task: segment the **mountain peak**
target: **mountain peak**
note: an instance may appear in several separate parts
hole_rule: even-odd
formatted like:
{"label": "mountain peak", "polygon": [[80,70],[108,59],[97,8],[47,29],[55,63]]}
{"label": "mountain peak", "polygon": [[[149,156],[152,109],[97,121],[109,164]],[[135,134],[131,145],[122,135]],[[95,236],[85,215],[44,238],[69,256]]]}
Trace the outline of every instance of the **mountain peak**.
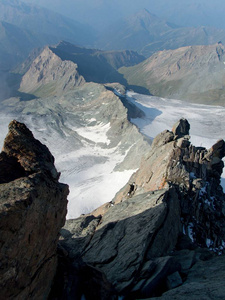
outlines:
{"label": "mountain peak", "polygon": [[145,21],[143,22],[159,22],[162,20],[155,15],[151,13],[146,9],[145,8],[139,11],[130,18],[132,19]]}
{"label": "mountain peak", "polygon": [[150,11],[145,8],[142,9],[135,14],[138,15],[146,16],[150,17],[154,17],[158,19],[159,19],[156,15],[151,13]]}
{"label": "mountain peak", "polygon": [[30,68],[24,76],[23,76],[20,87],[20,91],[34,94],[38,96],[46,96],[52,94],[58,94],[63,92],[76,86],[82,85],[85,81],[83,77],[79,75],[77,69],[77,65],[71,61],[63,61],[60,57],[53,53],[49,47],[45,47],[41,54],[34,60]]}

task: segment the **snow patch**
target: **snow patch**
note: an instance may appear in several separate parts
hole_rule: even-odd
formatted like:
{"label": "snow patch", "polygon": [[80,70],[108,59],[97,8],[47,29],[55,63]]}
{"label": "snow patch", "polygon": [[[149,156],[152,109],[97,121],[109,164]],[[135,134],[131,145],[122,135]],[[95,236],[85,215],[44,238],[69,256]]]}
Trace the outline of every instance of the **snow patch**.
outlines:
{"label": "snow patch", "polygon": [[207,248],[210,248],[211,245],[213,245],[213,241],[212,241],[208,238],[206,238],[206,244]]}
{"label": "snow patch", "polygon": [[107,133],[110,128],[110,123],[104,124],[105,123],[100,123],[100,124],[93,126],[88,126],[84,127],[76,128],[76,132],[81,136],[87,139],[96,143],[103,143],[107,145],[111,144],[110,143],[110,141],[107,136]]}
{"label": "snow patch", "polygon": [[189,223],[187,228],[187,232],[189,237],[192,241],[193,242],[194,242],[193,231],[194,226],[193,223]]}

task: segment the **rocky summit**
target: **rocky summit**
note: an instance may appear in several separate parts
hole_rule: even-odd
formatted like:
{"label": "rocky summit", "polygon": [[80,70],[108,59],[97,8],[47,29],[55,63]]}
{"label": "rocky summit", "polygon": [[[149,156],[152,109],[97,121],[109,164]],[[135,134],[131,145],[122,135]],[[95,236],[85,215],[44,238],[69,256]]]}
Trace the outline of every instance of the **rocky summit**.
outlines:
{"label": "rocky summit", "polygon": [[9,125],[9,132],[5,140],[2,152],[0,154],[0,259],[1,263],[0,268],[0,279],[1,299],[47,299],[55,273],[57,265],[57,257],[56,252],[60,229],[64,225],[67,208],[68,185],[58,183],[59,174],[54,166],[54,159],[47,147],[34,138],[30,130],[23,124],[13,120]]}
{"label": "rocky summit", "polygon": [[[121,296],[125,299],[136,299],[160,296],[165,292],[175,294],[174,288],[180,287],[180,295],[186,291],[188,286],[195,278],[196,270],[199,266],[203,269],[210,259],[214,256],[223,254],[225,243],[225,196],[220,185],[220,177],[223,166],[222,159],[225,155],[225,140],[220,140],[208,150],[204,148],[191,145],[189,133],[190,126],[187,120],[181,119],[173,127],[172,131],[166,130],[161,133],[155,138],[150,151],[137,172],[133,174],[128,183],[117,194],[111,202],[105,204],[88,215],[83,215],[76,219],[68,220],[61,231],[60,245],[61,265],[58,275],[58,294],[52,299],[63,299],[58,295],[67,295],[68,299],[73,285],[73,296],[84,294],[86,299],[93,299],[93,293],[99,299],[116,299]],[[85,288],[87,284],[91,285],[89,291]],[[197,288],[191,294],[197,296]],[[61,292],[59,287],[61,281]]]}

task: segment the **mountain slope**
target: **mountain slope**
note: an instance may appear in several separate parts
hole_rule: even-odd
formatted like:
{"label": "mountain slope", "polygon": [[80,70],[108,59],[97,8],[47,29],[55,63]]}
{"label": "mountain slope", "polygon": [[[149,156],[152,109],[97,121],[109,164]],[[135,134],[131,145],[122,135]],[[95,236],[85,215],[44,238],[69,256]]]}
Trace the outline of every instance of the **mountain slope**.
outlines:
{"label": "mountain slope", "polygon": [[224,84],[225,76],[225,69],[224,65],[225,59],[225,47],[220,43],[207,46],[195,46],[185,47],[174,50],[161,51],[153,55],[148,59],[136,66],[128,68],[121,68],[120,71],[130,84],[143,86],[148,89],[151,94],[163,97],[178,99],[185,99],[190,101],[194,101],[202,103],[225,105],[225,88]]}
{"label": "mountain slope", "polygon": [[104,49],[129,49],[137,51],[147,57],[157,51],[165,49],[174,49],[185,46],[193,45],[210,44],[215,43],[221,40],[225,42],[225,31],[217,29],[202,27],[195,28],[191,27],[181,27],[161,19],[144,9],[136,14],[116,24],[114,27],[112,25],[105,34],[99,38],[99,45]]}
{"label": "mountain slope", "polygon": [[55,40],[55,38],[42,34],[33,33],[27,30],[11,24],[6,22],[0,21],[0,69],[9,69],[26,59],[30,51],[34,48],[41,46],[43,46],[48,43],[53,43]]}
{"label": "mountain slope", "polygon": [[[81,20],[98,27],[102,28],[110,25],[110,23],[117,21],[123,17],[133,14],[144,7],[160,17],[182,26],[211,26],[217,28],[221,28],[225,29],[225,24],[223,16],[223,13],[225,9],[225,3],[221,0],[197,0],[172,0],[168,1],[162,0],[138,0],[140,1],[132,0],[115,0],[112,2],[108,1],[90,0],[83,2],[79,0],[67,0],[66,3],[60,1],[48,0],[24,0],[24,2],[33,2],[49,8],[54,7],[54,10],[81,21]],[[93,10],[95,10],[96,14],[93,14]]]}
{"label": "mountain slope", "polygon": [[[20,85],[20,91],[22,92],[35,94],[36,96],[47,95],[48,89],[44,81],[48,81],[52,86],[48,88],[54,93],[61,92],[63,91],[62,86],[63,82],[65,82],[68,89],[68,79],[73,73],[78,71],[80,75],[84,77],[86,81],[100,83],[119,82],[126,85],[126,81],[123,77],[116,69],[122,66],[131,66],[144,60],[144,57],[133,51],[104,51],[79,47],[68,42],[60,42],[59,44],[53,47],[46,47],[45,49],[35,53],[28,58],[21,66],[17,68],[15,72],[23,75],[26,71],[26,75],[24,76]],[[61,64],[68,65],[71,73],[65,71],[64,67],[60,66]],[[42,70],[43,74],[40,74],[40,63],[42,66]],[[76,78],[77,84],[80,81]],[[36,53],[37,58],[34,59]],[[53,69],[55,65],[57,69]],[[57,78],[55,77],[58,72]]]}
{"label": "mountain slope", "polygon": [[70,185],[70,190],[68,210],[68,218],[78,217],[81,213],[88,212],[107,201],[110,201],[112,197],[126,182],[130,176],[139,166],[141,159],[149,145],[138,131],[136,127],[127,121],[127,112],[119,98],[114,95],[113,92],[107,90],[101,85],[94,83],[86,83],[81,86],[68,91],[60,96],[52,96],[26,101],[20,101],[17,99],[10,99],[1,103],[0,116],[1,135],[5,134],[7,122],[12,119],[16,119],[25,123],[31,128],[35,136],[48,146],[56,160],[56,166],[61,175],[61,181],[66,182]]}
{"label": "mountain slope", "polygon": [[101,83],[114,82],[119,82],[123,84],[127,84],[122,75],[117,72],[118,68],[122,66],[131,66],[136,64],[144,60],[144,57],[133,51],[103,51],[94,49],[90,49],[82,48],[67,42],[60,42],[57,46],[49,48],[63,60],[69,60],[75,62],[78,66],[80,74],[84,76],[85,80],[90,81]]}
{"label": "mountain slope", "polygon": [[71,20],[59,14],[53,12],[47,9],[34,5],[30,4],[26,4],[19,0],[0,0],[0,20],[7,22],[36,33],[43,34],[54,37],[56,42],[65,39],[75,42],[79,44],[87,44],[93,41],[93,33],[88,26],[79,23],[73,20]]}

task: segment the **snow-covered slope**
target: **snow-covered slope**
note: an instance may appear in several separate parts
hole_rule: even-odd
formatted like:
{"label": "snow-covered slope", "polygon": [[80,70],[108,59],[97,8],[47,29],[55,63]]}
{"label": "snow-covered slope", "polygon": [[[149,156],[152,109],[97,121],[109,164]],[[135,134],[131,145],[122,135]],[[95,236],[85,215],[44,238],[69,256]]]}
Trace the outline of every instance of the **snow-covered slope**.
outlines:
{"label": "snow-covered slope", "polygon": [[91,83],[87,83],[82,86],[64,93],[63,96],[52,96],[26,101],[20,101],[15,98],[8,99],[1,104],[0,111],[0,143],[2,144],[7,131],[7,126],[12,119],[16,119],[21,122],[25,123],[33,133],[35,137],[48,146],[49,149],[54,156],[57,169],[61,174],[60,181],[69,184],[70,191],[67,218],[74,218],[78,216],[82,213],[87,213],[106,202],[111,201],[117,191],[126,184],[132,174],[139,166],[141,158],[149,146],[135,126],[128,121],[126,110],[119,98],[109,91],[102,85]]}
{"label": "snow-covered slope", "polygon": [[[31,129],[35,137],[48,146],[56,160],[56,167],[61,173],[61,181],[70,185],[70,191],[67,218],[73,218],[91,211],[102,204],[113,199],[114,195],[125,185],[134,171],[138,168],[140,160],[143,154],[148,152],[149,146],[143,139],[136,128],[128,122],[125,109],[120,100],[111,92],[106,90],[101,84],[88,83],[69,91],[59,98],[54,96],[27,101],[23,101],[13,98],[2,103],[0,110],[0,143],[3,144],[9,122],[13,119],[23,122]],[[191,126],[191,142],[197,146],[204,146],[208,148],[220,138],[225,138],[225,108],[221,107],[190,104],[184,102],[142,95],[128,92],[127,100],[144,112],[139,118],[131,119],[144,135],[154,138],[157,134],[165,129],[171,129],[174,123],[182,117],[187,118]],[[224,172],[222,182],[225,189],[225,174]]]}
{"label": "snow-covered slope", "polygon": [[[190,128],[191,141],[193,145],[209,148],[219,139],[225,139],[225,107],[194,104],[187,103],[183,101],[162,98],[151,96],[147,96],[131,92],[127,92],[126,96],[128,100],[139,108],[145,113],[145,117],[130,120],[141,130],[139,131],[153,139],[157,134],[166,129],[170,130],[175,122],[179,119],[183,117],[189,121],[191,129]],[[225,192],[225,171],[224,169],[222,181],[221,183]]]}

